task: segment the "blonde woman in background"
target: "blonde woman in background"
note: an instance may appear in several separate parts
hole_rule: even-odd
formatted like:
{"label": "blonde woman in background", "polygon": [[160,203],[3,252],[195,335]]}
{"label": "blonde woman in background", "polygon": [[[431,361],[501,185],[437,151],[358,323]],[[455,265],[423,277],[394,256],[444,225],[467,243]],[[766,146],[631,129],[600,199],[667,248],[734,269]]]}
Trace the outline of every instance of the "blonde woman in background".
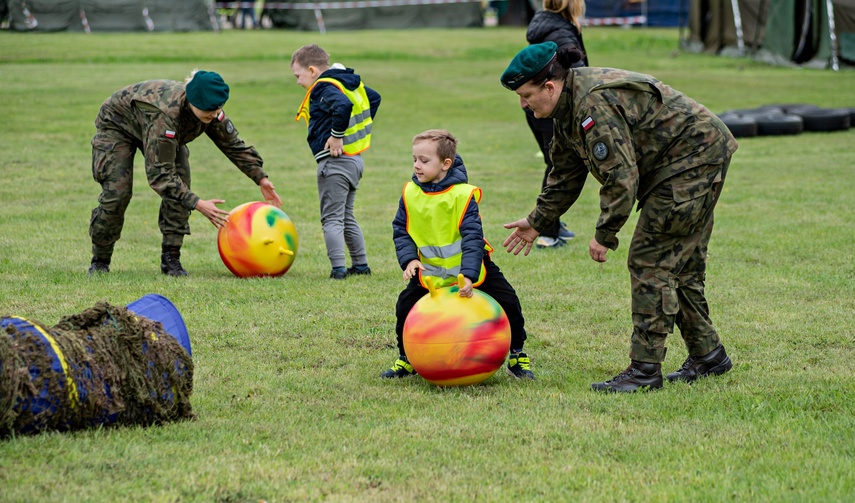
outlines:
{"label": "blonde woman in background", "polygon": [[[583,58],[576,66],[589,66],[580,28],[585,9],[584,0],[543,0],[543,9],[535,13],[528,27],[526,37],[529,44],[536,44],[551,41],[556,43],[560,49],[578,48],[583,54]],[[551,118],[535,118],[530,109],[524,109],[527,122],[543,154],[546,165],[546,169],[542,183],[542,190],[545,186],[548,173],[553,168],[549,150],[553,135],[553,124]],[[555,248],[563,246],[565,242],[574,237],[574,233],[566,228],[562,222],[557,221],[542,233],[535,244],[539,248]]]}

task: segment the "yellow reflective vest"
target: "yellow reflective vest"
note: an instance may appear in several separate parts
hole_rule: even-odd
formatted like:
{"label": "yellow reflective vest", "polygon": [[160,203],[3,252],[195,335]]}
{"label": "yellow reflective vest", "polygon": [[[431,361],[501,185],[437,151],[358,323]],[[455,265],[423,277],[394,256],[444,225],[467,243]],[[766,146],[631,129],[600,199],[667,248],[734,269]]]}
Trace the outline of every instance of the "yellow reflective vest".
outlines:
{"label": "yellow reflective vest", "polygon": [[348,126],[344,133],[343,142],[344,154],[349,155],[356,155],[368,149],[370,145],[372,122],[369,100],[363,83],[361,81],[356,90],[351,91],[344,86],[336,79],[325,77],[319,79],[309,88],[299,109],[295,120],[306,119],[307,126],[310,119],[310,99],[312,91],[318,83],[323,82],[335,85],[353,104]]}
{"label": "yellow reflective vest", "polygon": [[[460,231],[460,226],[470,200],[474,197],[477,204],[481,200],[482,192],[480,188],[467,184],[456,184],[441,192],[425,193],[416,183],[410,182],[403,188],[403,198],[407,219],[407,232],[418,247],[419,259],[426,270],[419,272],[419,281],[425,289],[430,281],[436,289],[457,284],[457,279],[462,263],[462,237]],[[479,276],[473,285],[480,285],[486,277],[486,271],[482,260]],[[485,240],[485,249],[491,252],[493,250]]]}

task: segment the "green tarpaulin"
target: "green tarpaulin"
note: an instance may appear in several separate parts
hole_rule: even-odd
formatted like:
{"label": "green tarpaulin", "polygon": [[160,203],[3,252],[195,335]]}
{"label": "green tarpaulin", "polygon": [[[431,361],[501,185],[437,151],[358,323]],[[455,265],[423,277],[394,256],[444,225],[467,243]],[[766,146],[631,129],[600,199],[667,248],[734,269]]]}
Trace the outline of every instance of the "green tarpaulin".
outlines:
{"label": "green tarpaulin", "polygon": [[[399,5],[405,2],[389,1],[393,5],[350,8],[345,6],[361,3],[350,1],[325,1],[318,4],[320,8],[314,9],[299,8],[269,9],[264,11],[270,18],[274,27],[311,31],[359,30],[363,29],[444,28],[483,27],[482,7],[480,1],[463,1],[452,3],[420,4],[415,0],[412,5]],[[280,2],[297,6],[307,4],[306,2]]]}
{"label": "green tarpaulin", "polygon": [[[826,0],[738,0],[738,16],[734,16],[731,0],[691,0],[689,25],[690,36],[685,45],[688,49],[716,53],[734,54],[738,47],[738,25],[742,30],[743,53],[771,63],[805,65],[821,67],[830,67],[834,55],[843,64],[855,64],[855,0],[832,0],[833,9],[830,17]],[[832,53],[832,33],[829,28],[833,21],[837,52]]]}
{"label": "green tarpaulin", "polygon": [[9,28],[15,31],[88,31],[98,32],[111,31],[185,31],[212,30],[217,28],[212,5],[208,0],[0,0],[8,10]]}

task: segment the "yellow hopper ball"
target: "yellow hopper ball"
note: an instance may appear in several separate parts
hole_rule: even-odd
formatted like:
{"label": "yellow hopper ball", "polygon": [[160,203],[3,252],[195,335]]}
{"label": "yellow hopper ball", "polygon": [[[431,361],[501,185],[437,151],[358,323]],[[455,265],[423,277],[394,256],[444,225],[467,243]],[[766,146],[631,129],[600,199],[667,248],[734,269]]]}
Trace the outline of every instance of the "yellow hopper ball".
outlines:
{"label": "yellow hopper ball", "polygon": [[489,378],[503,365],[510,347],[511,331],[506,313],[492,297],[476,289],[471,298],[459,297],[459,285],[438,289],[430,288],[430,292],[417,302],[408,314],[403,331],[403,343],[409,362],[424,379],[438,386],[466,386],[480,383]]}
{"label": "yellow hopper ball", "polygon": [[293,223],[286,213],[271,205],[261,202],[249,202],[234,208],[229,214],[227,224],[219,230],[217,243],[220,256],[223,262],[232,273],[241,278],[267,276],[280,276],[286,273],[292,265],[296,257],[299,241],[297,231]]}

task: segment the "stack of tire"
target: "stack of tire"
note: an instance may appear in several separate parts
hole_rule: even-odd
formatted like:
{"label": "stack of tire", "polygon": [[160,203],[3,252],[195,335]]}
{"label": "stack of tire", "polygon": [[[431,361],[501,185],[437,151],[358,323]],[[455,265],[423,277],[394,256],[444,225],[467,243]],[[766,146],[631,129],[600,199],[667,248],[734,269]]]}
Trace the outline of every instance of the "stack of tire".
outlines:
{"label": "stack of tire", "polygon": [[727,111],[718,115],[735,137],[746,137],[780,135],[795,135],[804,131],[823,132],[847,130],[855,124],[855,108],[843,108],[827,109],[812,105],[804,104],[782,104],[780,105],[768,105],[751,109],[737,109]]}

